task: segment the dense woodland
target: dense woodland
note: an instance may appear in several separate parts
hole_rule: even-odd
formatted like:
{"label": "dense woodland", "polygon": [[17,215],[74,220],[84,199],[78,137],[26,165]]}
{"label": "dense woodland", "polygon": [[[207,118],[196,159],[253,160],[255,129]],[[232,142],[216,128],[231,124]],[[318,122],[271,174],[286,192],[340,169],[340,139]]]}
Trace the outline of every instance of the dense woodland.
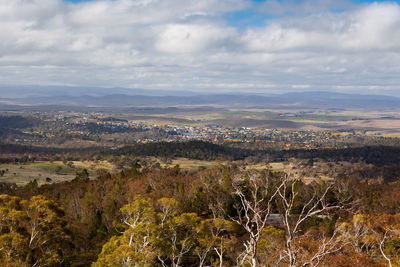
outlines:
{"label": "dense woodland", "polygon": [[10,129],[21,128],[25,128],[30,127],[34,125],[38,122],[38,120],[34,118],[30,117],[29,118],[27,117],[21,116],[17,115],[19,116],[0,116],[0,128],[6,128]]}
{"label": "dense woodland", "polygon": [[117,156],[126,155],[139,157],[142,156],[148,156],[167,157],[172,158],[181,157],[204,160],[214,160],[218,158],[223,158],[229,160],[240,160],[248,157],[252,157],[259,161],[263,161],[267,158],[272,162],[286,161],[291,158],[298,158],[303,159],[318,158],[331,161],[365,161],[365,162],[379,165],[388,164],[397,164],[400,159],[400,147],[392,146],[366,146],[343,148],[298,149],[262,149],[240,148],[228,144],[220,145],[202,141],[190,141],[188,142],[162,142],[125,146],[119,149],[101,148],[97,147],[93,148],[66,148],[42,147],[0,143],[1,155],[18,154],[16,155],[26,154],[52,157],[56,156],[65,155],[77,158],[100,156],[106,157],[109,155]]}
{"label": "dense woodland", "polygon": [[329,161],[365,161],[365,162],[379,165],[386,164],[397,164],[400,160],[400,147],[386,146],[368,146],[344,148],[318,149],[262,149],[264,150],[239,148],[226,145],[219,145],[207,142],[199,141],[192,141],[190,142],[170,143],[164,142],[158,143],[142,144],[131,146],[127,146],[109,153],[115,155],[149,156],[170,157],[172,158],[179,157],[207,160],[214,160],[219,157],[231,160],[236,160],[243,159],[247,157],[251,157],[255,158],[259,161],[264,161],[266,157],[272,162],[286,161],[291,158],[307,159],[318,158]]}
{"label": "dense woodland", "polygon": [[179,167],[165,168],[142,166],[137,161],[131,167],[116,174],[105,172],[91,178],[85,170],[79,173],[72,182],[39,186],[34,181],[22,188],[3,184],[1,188],[1,215],[0,256],[3,265],[15,266],[221,266],[385,266],[390,261],[395,267],[400,251],[400,202],[400,186],[398,182],[387,183],[382,180],[362,180],[349,177],[338,179],[333,183],[316,182],[309,184],[280,172],[275,172],[267,167],[263,170],[248,170],[232,165],[217,164],[214,168],[195,172],[182,171]]}

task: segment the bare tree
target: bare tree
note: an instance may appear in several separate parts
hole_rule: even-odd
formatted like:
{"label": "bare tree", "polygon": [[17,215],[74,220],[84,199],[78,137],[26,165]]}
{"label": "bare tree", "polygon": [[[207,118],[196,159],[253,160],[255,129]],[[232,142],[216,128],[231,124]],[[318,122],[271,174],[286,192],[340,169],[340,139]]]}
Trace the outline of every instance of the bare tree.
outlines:
{"label": "bare tree", "polygon": [[384,251],[384,245],[390,231],[388,230],[386,230],[384,234],[384,235],[379,243],[379,248],[380,252],[384,258],[388,263],[389,267],[392,267],[392,263],[390,258],[386,254]]}
{"label": "bare tree", "polygon": [[279,192],[279,188],[284,184],[277,185],[277,181],[269,170],[266,170],[262,172],[253,171],[233,178],[232,183],[234,189],[233,195],[238,197],[240,201],[236,206],[237,212],[237,217],[231,217],[232,220],[243,227],[249,235],[249,239],[244,244],[245,250],[237,257],[238,265],[243,266],[245,262],[249,262],[252,267],[257,267],[257,246],[263,229],[265,228],[272,209],[272,205],[275,198]]}
{"label": "bare tree", "polygon": [[300,252],[299,243],[300,239],[306,235],[303,231],[302,227],[306,221],[315,216],[322,216],[333,209],[337,209],[341,206],[336,204],[331,204],[327,202],[327,195],[333,185],[329,185],[319,196],[315,188],[312,196],[303,206],[300,212],[295,213],[295,201],[298,196],[298,191],[295,186],[299,183],[299,180],[290,180],[287,176],[285,180],[278,189],[278,195],[283,210],[282,213],[283,224],[286,232],[286,244],[285,248],[281,253],[278,263],[284,261],[288,262],[290,267],[301,266],[318,266],[323,258],[330,254],[337,252],[346,244],[341,239],[337,238],[337,233],[336,229],[331,237],[324,236],[320,238],[322,241],[317,250],[308,260],[302,260],[303,263],[300,262]]}

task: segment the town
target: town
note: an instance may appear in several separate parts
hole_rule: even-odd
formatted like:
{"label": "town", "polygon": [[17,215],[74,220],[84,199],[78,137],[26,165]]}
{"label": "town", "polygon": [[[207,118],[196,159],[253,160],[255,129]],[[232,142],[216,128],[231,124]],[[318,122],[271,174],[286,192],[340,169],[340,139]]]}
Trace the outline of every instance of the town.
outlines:
{"label": "town", "polygon": [[162,121],[163,117],[152,116],[150,120],[145,116],[135,116],[130,114],[83,113],[79,112],[35,112],[23,115],[29,119],[29,127],[8,133],[3,139],[10,143],[15,143],[29,145],[51,145],[86,146],[103,146],[116,147],[131,144],[159,142],[171,142],[197,140],[212,142],[217,144],[236,143],[255,143],[266,147],[283,149],[300,148],[318,148],[345,147],[360,143],[381,144],[400,144],[399,138],[389,138],[382,135],[370,134],[364,129],[309,129],[269,128],[257,126],[253,127],[236,127],[209,123],[203,119],[188,119],[183,122],[167,123]]}

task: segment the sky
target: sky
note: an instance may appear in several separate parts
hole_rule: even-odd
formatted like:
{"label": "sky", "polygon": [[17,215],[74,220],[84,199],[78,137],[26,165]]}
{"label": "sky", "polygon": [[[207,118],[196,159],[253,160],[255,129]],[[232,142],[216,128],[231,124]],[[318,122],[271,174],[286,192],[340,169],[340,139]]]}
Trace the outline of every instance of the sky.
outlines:
{"label": "sky", "polygon": [[202,92],[277,93],[292,91],[331,91],[343,93],[366,93],[400,95],[400,1],[325,0],[114,0],[0,0],[0,85],[52,85],[118,87],[164,90],[186,90]]}

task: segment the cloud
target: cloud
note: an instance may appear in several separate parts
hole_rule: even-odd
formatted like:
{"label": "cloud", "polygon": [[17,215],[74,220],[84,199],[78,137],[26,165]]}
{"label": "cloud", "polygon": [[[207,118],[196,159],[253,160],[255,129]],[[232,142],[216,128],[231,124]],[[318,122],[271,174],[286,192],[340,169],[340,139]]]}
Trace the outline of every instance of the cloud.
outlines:
{"label": "cloud", "polygon": [[159,51],[169,53],[196,53],[203,52],[212,53],[215,48],[221,48],[228,39],[236,37],[235,30],[226,27],[222,27],[212,24],[200,23],[202,24],[170,24],[165,27],[159,35],[155,45]]}
{"label": "cloud", "polygon": [[278,15],[304,15],[311,14],[319,12],[334,11],[338,11],[346,9],[353,8],[355,5],[351,2],[347,0],[310,0],[306,1],[290,0],[270,0],[262,2],[259,6],[259,10],[266,13]]}
{"label": "cloud", "polygon": [[[375,92],[393,91],[400,79],[400,5],[387,2],[357,5],[344,1],[331,1],[313,0],[300,2],[291,0],[257,3],[247,0],[202,0],[103,0],[75,3],[70,3],[59,0],[0,0],[0,82],[5,83],[89,85],[94,86],[117,86],[209,91],[253,91],[266,92],[292,90],[333,90],[362,92],[367,89]],[[245,10],[266,14],[275,14],[265,24],[238,28],[225,19],[227,14]]]}
{"label": "cloud", "polygon": [[382,4],[374,3],[362,9],[346,13],[335,14],[327,13],[311,15],[306,17],[278,19],[266,27],[262,28],[249,29],[243,38],[249,50],[258,51],[286,51],[291,50],[321,53],[322,50],[330,52],[361,52],[381,50],[386,51],[391,50],[400,51],[400,39],[398,38],[400,33],[400,9],[398,5],[393,3],[387,4]]}

